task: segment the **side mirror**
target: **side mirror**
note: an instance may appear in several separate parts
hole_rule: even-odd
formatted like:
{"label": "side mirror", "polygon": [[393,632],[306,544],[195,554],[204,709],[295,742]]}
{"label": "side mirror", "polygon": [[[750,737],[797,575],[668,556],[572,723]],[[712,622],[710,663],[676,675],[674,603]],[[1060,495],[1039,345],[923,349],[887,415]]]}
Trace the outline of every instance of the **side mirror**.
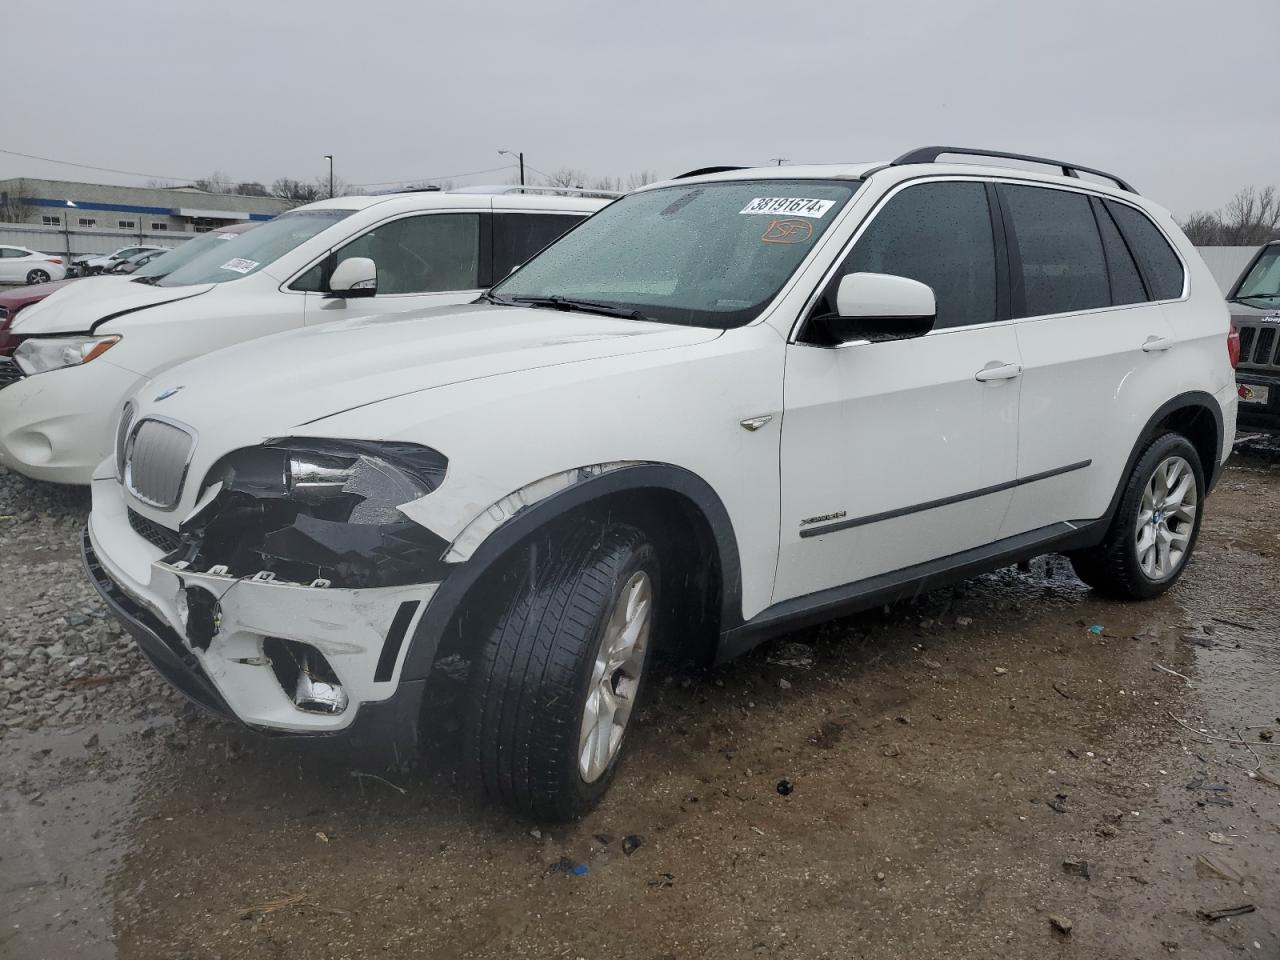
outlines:
{"label": "side mirror", "polygon": [[928,285],[901,276],[873,273],[853,273],[842,277],[837,290],[836,301],[837,315],[820,318],[822,324],[832,340],[837,343],[859,340],[879,341],[921,337],[933,328],[936,317],[936,303],[934,293]]}
{"label": "side mirror", "polygon": [[329,298],[355,298],[374,297],[377,292],[377,269],[374,260],[364,257],[353,257],[344,260],[335,268],[329,282]]}

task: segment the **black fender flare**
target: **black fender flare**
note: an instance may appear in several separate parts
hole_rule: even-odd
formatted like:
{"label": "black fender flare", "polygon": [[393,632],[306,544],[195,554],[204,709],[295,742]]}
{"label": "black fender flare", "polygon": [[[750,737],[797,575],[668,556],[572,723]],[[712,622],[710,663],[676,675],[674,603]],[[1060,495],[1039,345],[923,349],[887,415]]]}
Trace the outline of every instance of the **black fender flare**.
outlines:
{"label": "black fender flare", "polygon": [[1182,409],[1195,408],[1207,409],[1213,419],[1217,431],[1213,464],[1202,464],[1206,479],[1206,487],[1211,491],[1221,472],[1224,443],[1224,426],[1221,407],[1215,396],[1203,391],[1189,391],[1166,401],[1150,417],[1139,434],[1127,461],[1105,515],[1108,525],[1113,521],[1125,488],[1138,460],[1150,442],[1155,438],[1160,424],[1172,414]]}
{"label": "black fender flare", "polygon": [[509,555],[509,551],[538,530],[566,514],[602,498],[629,491],[659,490],[681,496],[699,510],[708,523],[719,557],[721,576],[721,631],[742,622],[740,554],[730,518],[718,494],[705,480],[687,469],[668,464],[642,463],[605,473],[566,488],[525,509],[495,529],[465,562],[458,564],[440,584],[414,629],[401,673],[401,682],[426,678],[445,630],[473,587],[486,572]]}

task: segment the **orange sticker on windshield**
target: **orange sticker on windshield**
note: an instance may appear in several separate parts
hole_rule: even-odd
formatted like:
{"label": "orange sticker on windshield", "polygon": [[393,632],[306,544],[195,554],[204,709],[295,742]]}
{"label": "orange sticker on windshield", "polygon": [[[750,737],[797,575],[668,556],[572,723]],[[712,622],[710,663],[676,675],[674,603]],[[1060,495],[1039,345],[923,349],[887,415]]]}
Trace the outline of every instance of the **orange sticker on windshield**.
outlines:
{"label": "orange sticker on windshield", "polygon": [[807,241],[811,238],[813,231],[813,225],[804,219],[774,219],[768,224],[761,238],[762,242],[769,243],[802,243]]}

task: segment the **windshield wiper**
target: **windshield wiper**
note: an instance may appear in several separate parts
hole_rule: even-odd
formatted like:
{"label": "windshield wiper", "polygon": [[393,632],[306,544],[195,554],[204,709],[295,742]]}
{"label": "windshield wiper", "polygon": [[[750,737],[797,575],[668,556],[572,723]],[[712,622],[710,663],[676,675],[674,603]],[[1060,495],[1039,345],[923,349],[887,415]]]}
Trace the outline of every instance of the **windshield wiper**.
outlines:
{"label": "windshield wiper", "polygon": [[568,298],[557,295],[543,297],[513,297],[505,302],[538,308],[553,308],[568,312],[577,311],[643,321],[649,319],[640,311],[633,308],[586,300]]}
{"label": "windshield wiper", "polygon": [[1275,294],[1242,295],[1230,298],[1229,302],[1235,302],[1242,303],[1251,300],[1260,300],[1275,299],[1280,296],[1280,292]]}

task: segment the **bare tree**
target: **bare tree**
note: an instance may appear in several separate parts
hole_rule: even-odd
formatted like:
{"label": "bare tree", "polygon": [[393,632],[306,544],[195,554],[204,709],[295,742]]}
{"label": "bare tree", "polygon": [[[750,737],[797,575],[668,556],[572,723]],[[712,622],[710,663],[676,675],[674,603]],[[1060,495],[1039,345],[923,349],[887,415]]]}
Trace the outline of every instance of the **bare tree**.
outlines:
{"label": "bare tree", "polygon": [[28,193],[24,179],[18,179],[14,187],[0,193],[0,222],[21,223],[25,221],[29,208],[27,203]]}
{"label": "bare tree", "polygon": [[302,181],[286,177],[281,177],[274,181],[269,189],[270,195],[276,198],[300,204],[309,203],[327,196],[327,180],[323,189],[316,183]]}
{"label": "bare tree", "polygon": [[1195,211],[1181,221],[1180,225],[1184,232],[1195,246],[1213,246],[1224,245],[1223,235],[1224,227],[1220,217],[1215,211]]}
{"label": "bare tree", "polygon": [[266,187],[260,182],[241,182],[236,184],[232,190],[234,194],[242,196],[261,197],[268,197],[270,195]]}
{"label": "bare tree", "polygon": [[194,185],[199,189],[209,193],[232,193],[232,183],[228,175],[220,171],[215,171],[205,178],[196,179]]}
{"label": "bare tree", "polygon": [[1223,209],[1222,218],[1228,242],[1233,245],[1250,245],[1264,242],[1275,236],[1280,225],[1280,200],[1273,185],[1260,189],[1250,186],[1237,192]]}
{"label": "bare tree", "polygon": [[655,171],[649,170],[642,170],[629,174],[625,179],[625,189],[630,191],[654,182],[660,179],[659,175]]}
{"label": "bare tree", "polygon": [[554,187],[582,189],[587,178],[585,172],[568,167],[561,167],[546,178],[548,186]]}
{"label": "bare tree", "polygon": [[1238,191],[1220,211],[1194,211],[1179,224],[1195,245],[1253,246],[1280,237],[1280,196],[1274,186],[1268,186],[1261,189],[1251,186]]}

